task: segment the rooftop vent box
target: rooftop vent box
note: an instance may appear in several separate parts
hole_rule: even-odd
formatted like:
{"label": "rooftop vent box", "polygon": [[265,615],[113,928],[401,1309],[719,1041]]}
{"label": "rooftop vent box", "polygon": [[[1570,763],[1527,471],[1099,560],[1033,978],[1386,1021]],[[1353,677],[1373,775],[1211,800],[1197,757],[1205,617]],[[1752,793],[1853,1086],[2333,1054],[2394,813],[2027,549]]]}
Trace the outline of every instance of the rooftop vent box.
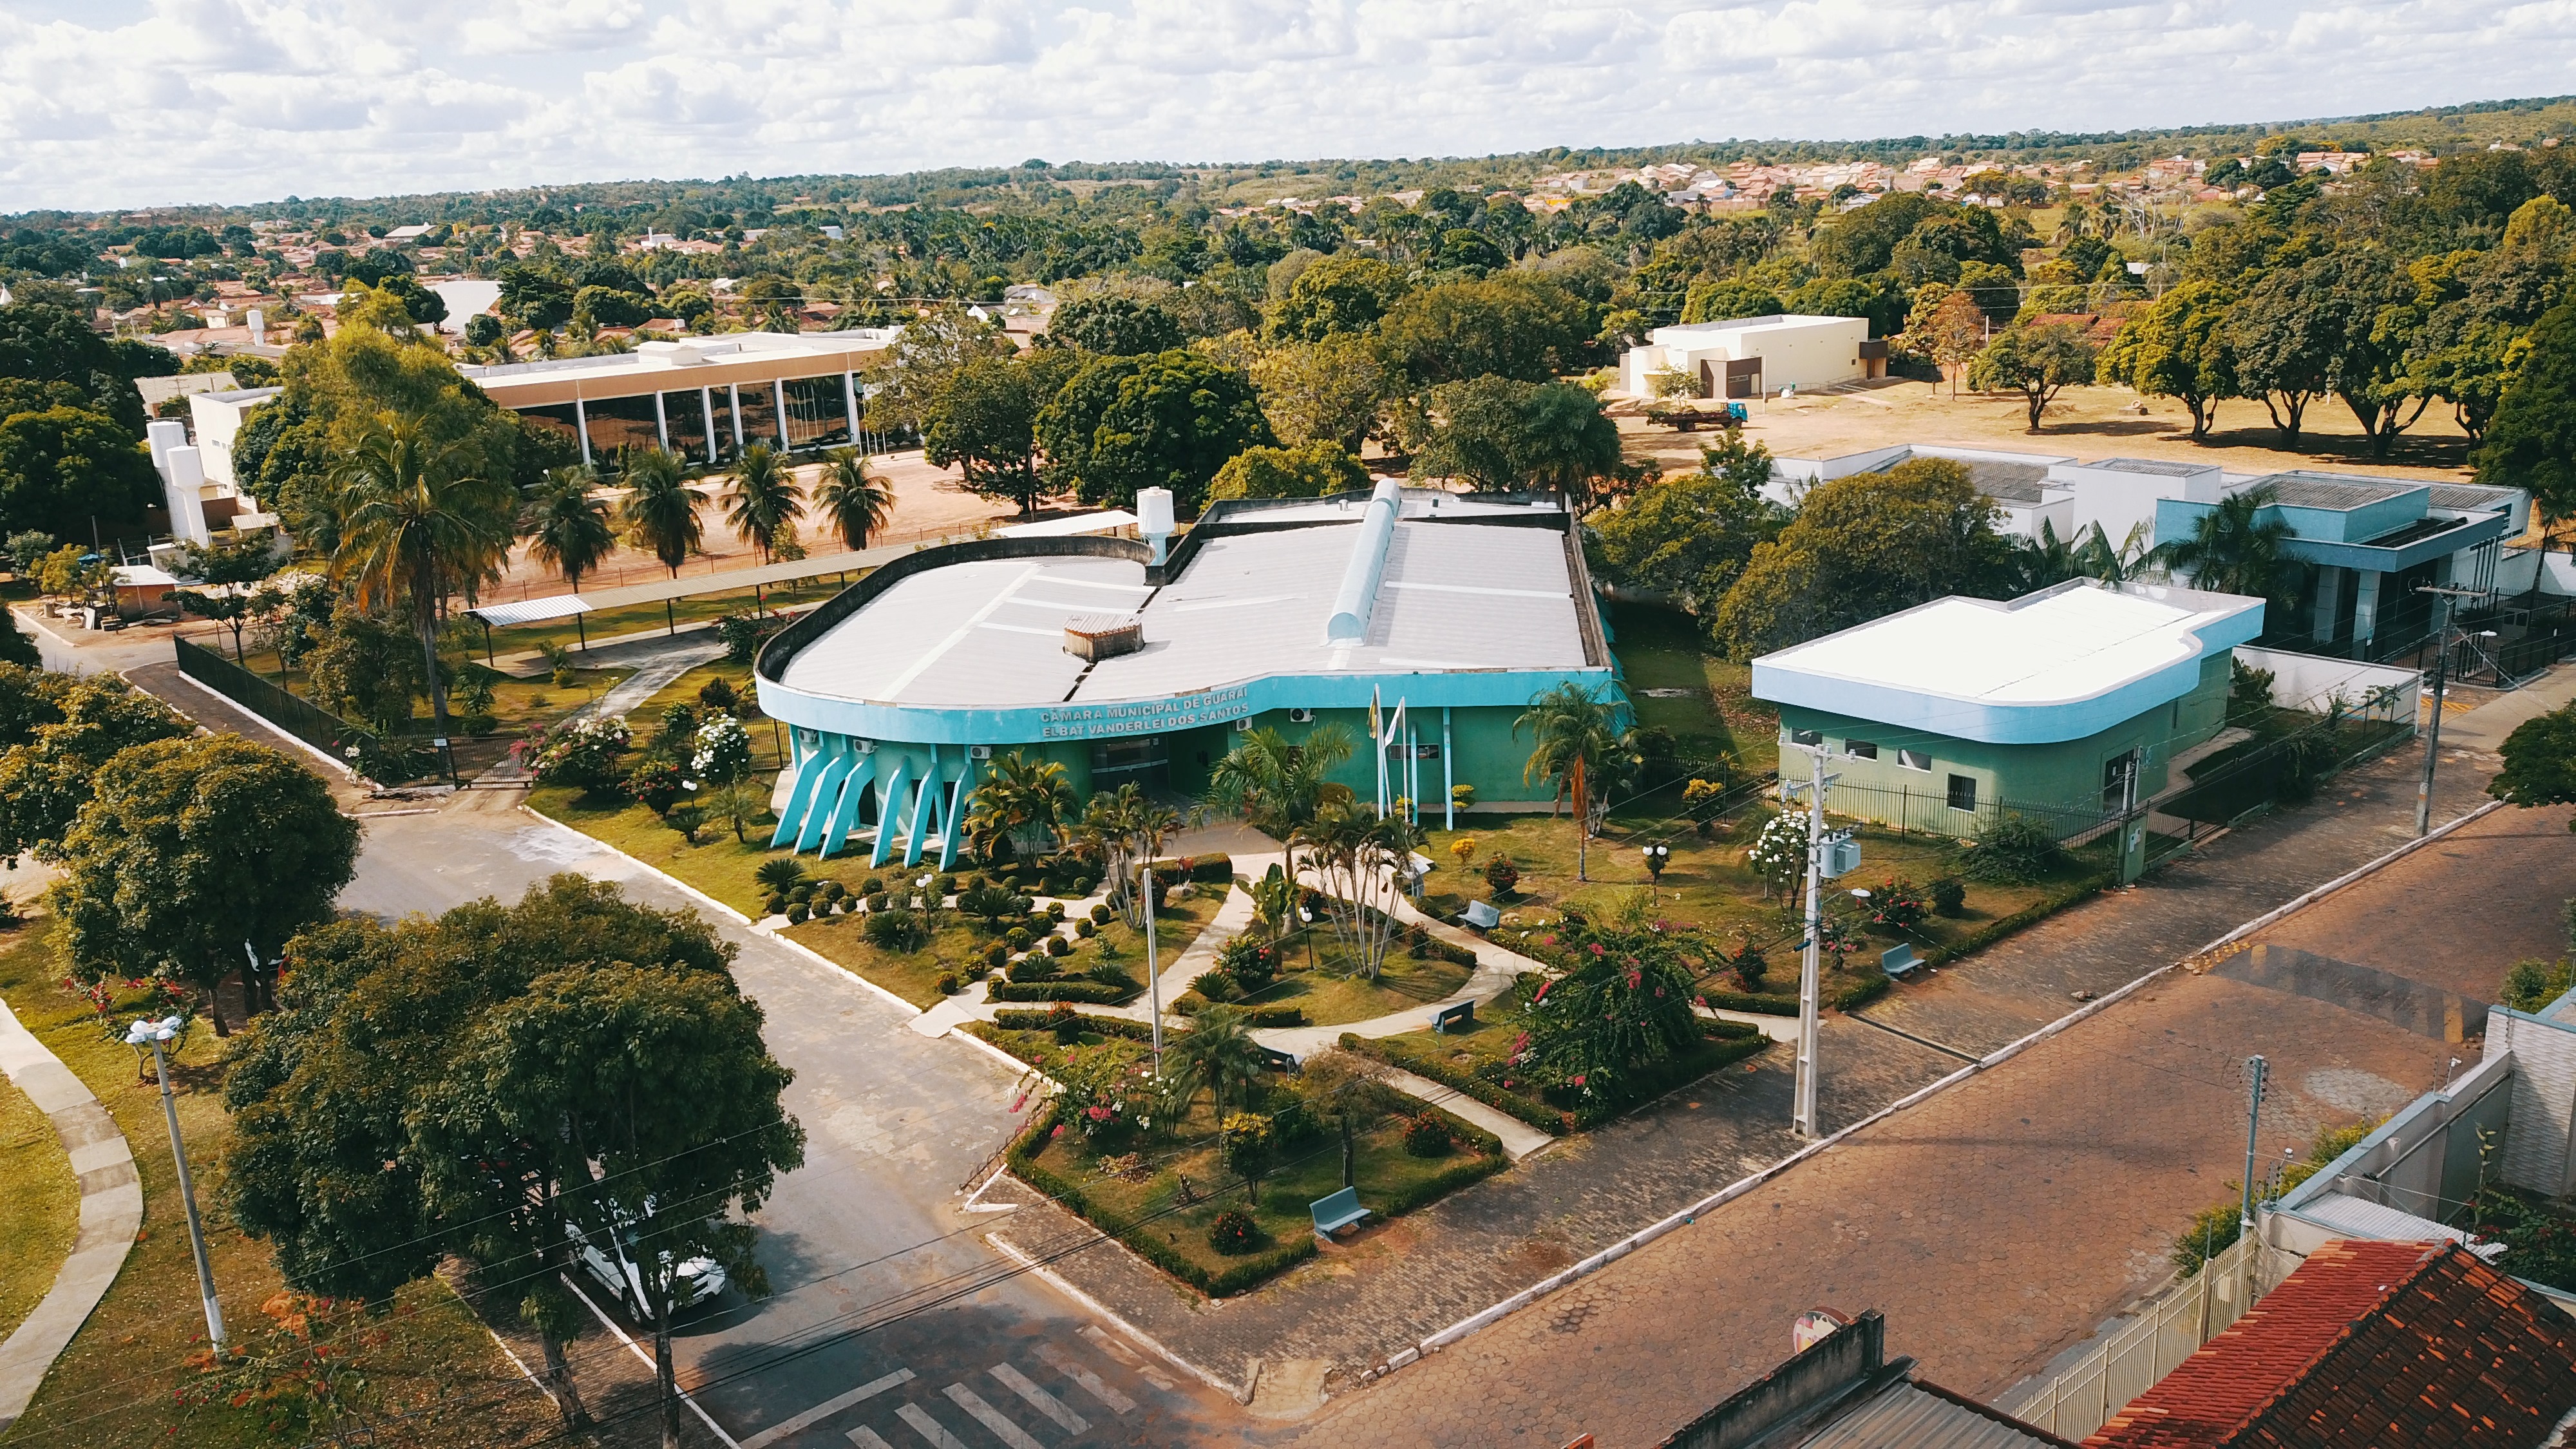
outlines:
{"label": "rooftop vent box", "polygon": [[1144,645],[1141,620],[1133,616],[1100,615],[1078,617],[1068,622],[1065,629],[1065,651],[1092,663],[1141,650]]}

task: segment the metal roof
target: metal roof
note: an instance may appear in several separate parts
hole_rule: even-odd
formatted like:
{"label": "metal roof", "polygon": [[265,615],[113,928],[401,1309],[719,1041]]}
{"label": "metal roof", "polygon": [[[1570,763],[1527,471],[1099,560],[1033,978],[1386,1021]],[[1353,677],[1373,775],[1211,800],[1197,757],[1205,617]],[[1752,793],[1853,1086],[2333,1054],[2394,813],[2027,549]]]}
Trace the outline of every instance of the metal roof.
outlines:
{"label": "metal roof", "polygon": [[2346,511],[2425,490],[2428,485],[2404,480],[2368,478],[2356,475],[2333,475],[2301,471],[2293,471],[2269,475],[2257,480],[2253,487],[2270,486],[2281,505],[2333,511]]}
{"label": "metal roof", "polygon": [[2090,468],[2158,476],[2187,477],[2214,469],[2216,465],[2167,460],[2113,457],[2081,465]]}
{"label": "metal roof", "polygon": [[[1359,534],[1357,511],[1306,526],[1207,538],[1172,583],[1150,587],[1141,562],[1063,555],[956,562],[906,577],[794,655],[779,682],[792,689],[876,704],[992,708],[1155,699],[1281,674],[1360,674],[1588,668],[1562,533],[1550,528],[1407,520],[1395,524],[1364,638],[1334,645],[1324,638],[1336,588]],[[1145,648],[1088,667],[1062,647],[1069,619],[1121,610],[1141,616]]]}
{"label": "metal roof", "polygon": [[2002,462],[1982,459],[1957,459],[1966,469],[1971,483],[1980,493],[1999,501],[2033,505],[2042,501],[2042,487],[2049,471],[2045,465]]}
{"label": "metal roof", "polygon": [[1853,1409],[1840,1414],[1811,1436],[1795,1441],[1800,1449],[1889,1449],[1889,1445],[1913,1449],[2027,1449],[2055,1442],[1902,1380]]}

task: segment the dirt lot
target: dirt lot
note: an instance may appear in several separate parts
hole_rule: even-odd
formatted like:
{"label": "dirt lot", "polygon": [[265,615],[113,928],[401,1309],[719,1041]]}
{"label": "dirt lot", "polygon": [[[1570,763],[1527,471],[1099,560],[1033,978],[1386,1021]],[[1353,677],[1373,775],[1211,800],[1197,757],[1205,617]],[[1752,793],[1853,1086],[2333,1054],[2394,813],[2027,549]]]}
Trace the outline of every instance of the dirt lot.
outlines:
{"label": "dirt lot", "polygon": [[[905,542],[970,529],[986,519],[1009,520],[1012,509],[963,490],[956,470],[931,467],[916,450],[871,458],[871,467],[893,485],[897,502],[888,526],[874,541]],[[699,483],[705,556],[692,559],[683,572],[692,574],[750,567],[758,564],[757,550],[734,534],[726,521],[724,499],[731,480],[719,476]],[[514,548],[503,582],[480,595],[484,602],[501,602],[570,592],[563,576],[529,556],[524,544]],[[585,586],[595,589],[650,582],[667,576],[650,553],[620,546],[598,570],[585,576]],[[814,556],[841,551],[841,543],[809,515],[801,528],[806,548]],[[794,469],[810,497],[820,465],[807,464]]]}
{"label": "dirt lot", "polygon": [[[1906,442],[2093,458],[2124,456],[2213,462],[2232,472],[2257,473],[2305,468],[2436,479],[2466,479],[2468,443],[2446,406],[2435,402],[2401,439],[2391,459],[2375,460],[2348,408],[2331,396],[2309,405],[2299,448],[2280,449],[2268,415],[2259,401],[2233,400],[2221,403],[2207,444],[2190,440],[2188,413],[2173,399],[2145,398],[2121,387],[2070,387],[2047,409],[2040,434],[2028,433],[2025,405],[2019,393],[1978,394],[1963,387],[1954,401],[1947,385],[1896,379],[1859,392],[1750,403],[1749,439],[1766,443],[1777,457],[1820,457]],[[1652,454],[1673,467],[1696,467],[1700,438],[1628,417],[1620,421],[1632,453]],[[2143,417],[2130,410],[2143,400],[2148,410]]]}

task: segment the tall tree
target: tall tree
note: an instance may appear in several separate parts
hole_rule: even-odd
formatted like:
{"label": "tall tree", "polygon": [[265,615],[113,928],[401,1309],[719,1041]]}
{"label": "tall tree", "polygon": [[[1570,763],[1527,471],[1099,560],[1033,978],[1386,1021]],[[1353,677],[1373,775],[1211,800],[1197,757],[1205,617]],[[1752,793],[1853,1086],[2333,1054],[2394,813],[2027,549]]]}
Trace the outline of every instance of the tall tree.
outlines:
{"label": "tall tree", "polygon": [[259,537],[210,547],[188,546],[186,569],[216,591],[182,590],[173,594],[188,612],[228,624],[235,646],[237,664],[243,660],[242,634],[245,624],[259,606],[257,593],[251,586],[276,574],[285,554],[275,540],[263,534]]}
{"label": "tall tree", "polygon": [[50,859],[83,805],[91,799],[96,776],[107,761],[129,746],[189,736],[193,726],[158,699],[136,690],[115,675],[71,676],[14,667],[0,670],[0,864],[13,864],[25,853]]}
{"label": "tall tree", "polygon": [[1051,348],[1025,358],[991,357],[971,359],[955,370],[932,397],[924,414],[924,457],[937,467],[958,466],[969,491],[1015,501],[1023,514],[1031,513],[1046,489],[1037,461],[1037,430],[1040,413],[1082,363],[1083,353]]}
{"label": "tall tree", "polygon": [[2076,323],[2045,323],[2015,326],[1996,336],[1972,365],[1972,386],[2018,390],[2024,393],[2029,432],[2038,433],[2046,405],[2066,386],[2091,382],[2096,374],[2095,350]]}
{"label": "tall tree", "polygon": [[[2492,796],[2525,807],[2576,802],[2576,704],[2523,721],[2508,736],[2500,748],[2504,766],[2487,789]],[[2576,831],[2576,820],[2571,820],[2570,829]]]}
{"label": "tall tree", "polygon": [[1265,727],[1237,737],[1235,746],[1211,768],[1205,803],[1219,811],[1238,816],[1265,833],[1289,843],[1289,874],[1295,874],[1297,831],[1312,822],[1325,805],[1352,800],[1351,790],[1328,778],[1356,752],[1356,739],[1344,725],[1328,722],[1314,727],[1301,739],[1292,743],[1278,729]]}
{"label": "tall tree", "polygon": [[772,562],[777,544],[792,537],[804,511],[803,491],[783,458],[765,443],[747,447],[736,465],[734,483],[730,492],[727,517],[737,536],[759,548],[764,564]]}
{"label": "tall tree", "polygon": [[1282,441],[1292,446],[1329,441],[1355,454],[1375,426],[1381,409],[1395,393],[1395,385],[1367,338],[1337,332],[1313,343],[1284,343],[1267,349],[1249,368],[1271,426]]}
{"label": "tall tree", "polygon": [[[1969,293],[1945,287],[1919,330],[1919,340],[1949,383],[1953,399],[1957,397],[1958,383],[1975,357],[1985,347],[1991,329],[1988,317]],[[1909,325],[1909,335],[1917,335],[1918,329]]]}
{"label": "tall tree", "polygon": [[1479,281],[1450,283],[1413,292],[1391,306],[1377,325],[1377,346],[1390,367],[1422,388],[1494,375],[1540,384],[1580,364],[1601,321],[1597,310],[1573,293],[1521,272]]}
{"label": "tall tree", "polygon": [[1743,572],[1720,603],[1713,633],[1739,658],[1751,657],[1951,594],[1989,596],[2009,582],[2009,545],[1995,532],[1996,505],[1974,488],[1963,465],[1947,459],[1913,459],[1882,472],[1853,475],[1820,483],[1805,495],[1796,516],[1774,541],[1756,545]]}
{"label": "tall tree", "polygon": [[2518,372],[2505,390],[2484,440],[2473,456],[2478,482],[2529,489],[2537,510],[2554,524],[2576,517],[2576,303],[2562,303],[2544,314],[2532,331]]}
{"label": "tall tree", "polygon": [[851,551],[865,550],[872,535],[886,526],[895,506],[894,490],[870,470],[866,455],[853,446],[829,450],[819,472],[813,498],[814,511]]}
{"label": "tall tree", "polygon": [[220,1035],[229,1030],[214,1000],[217,982],[241,970],[254,1007],[261,996],[262,970],[297,932],[331,917],[335,896],[354,876],[359,830],[338,808],[320,777],[273,750],[228,734],[163,740],[132,747],[107,760],[58,851],[64,870],[53,896],[65,926],[64,953],[82,979],[163,975],[201,988]]}
{"label": "tall tree", "polygon": [[1631,781],[1638,760],[1632,731],[1622,728],[1619,709],[1601,690],[1568,682],[1533,697],[1514,723],[1514,737],[1529,730],[1534,745],[1523,770],[1525,782],[1546,781],[1553,786],[1552,804],[1571,799],[1579,762],[1584,782],[1581,828],[1589,835],[1606,816],[1612,791]]}
{"label": "tall tree", "polygon": [[992,772],[971,792],[966,820],[970,847],[978,858],[990,862],[1016,857],[1045,855],[1059,845],[1063,828],[1078,814],[1078,802],[1062,765],[1012,750],[994,762]]}
{"label": "tall tree", "polygon": [[2335,278],[2331,269],[2311,265],[2271,270],[2231,307],[2228,330],[2242,391],[2263,401],[2285,447],[2297,447],[2307,404],[2330,390],[2342,341],[2342,313],[2333,300]]}
{"label": "tall tree", "polygon": [[[598,479],[590,467],[578,466],[555,470],[521,516],[520,529],[533,555],[564,573],[572,591],[578,595],[582,576],[594,570],[615,549],[616,537],[606,504],[592,493]],[[581,616],[576,613],[577,632],[581,626]],[[579,635],[586,650],[585,631]]]}
{"label": "tall tree", "polygon": [[1129,295],[1105,292],[1063,303],[1048,320],[1047,336],[1066,347],[1101,355],[1141,355],[1163,352],[1183,345],[1182,330],[1170,312],[1153,302]]}
{"label": "tall tree", "polygon": [[1651,483],[1588,521],[1587,554],[1598,577],[1622,587],[1668,599],[1701,619],[1704,627],[1758,545],[1776,537],[1788,518],[1785,510],[1762,499],[1759,490],[1770,481],[1773,460],[1766,445],[1747,442],[1731,429],[1717,447],[1703,447],[1701,469]]}
{"label": "tall tree", "polygon": [[2191,416],[2193,441],[2205,441],[2218,399],[2235,395],[2238,383],[2225,321],[2234,296],[2217,283],[2187,280],[2123,322],[2117,335],[2097,360],[2097,381],[2128,386],[2146,396],[2170,396],[2182,402]]}
{"label": "tall tree", "polygon": [[1556,488],[1580,512],[1623,477],[1623,457],[1617,430],[1592,392],[1569,383],[1532,384],[1496,375],[1443,386],[1432,394],[1438,421],[1413,465],[1416,476],[1463,478],[1481,492]]}
{"label": "tall tree", "polygon": [[57,406],[0,418],[0,534],[39,529],[62,538],[90,539],[96,533],[118,534],[142,520],[145,509],[161,499],[158,478],[140,441],[111,417],[84,407]]}
{"label": "tall tree", "polygon": [[1170,488],[1183,515],[1195,514],[1208,486],[1225,461],[1245,448],[1275,442],[1247,375],[1192,351],[1172,351],[1149,357],[1094,359],[1082,366],[1040,413],[1037,428],[1049,478],[1089,502],[1131,506],[1140,488]]}
{"label": "tall tree", "polygon": [[653,552],[675,578],[691,554],[701,551],[704,524],[698,513],[699,496],[687,484],[676,457],[655,449],[638,452],[626,460],[623,479],[628,491],[619,508],[619,521],[628,538]]}
{"label": "tall tree", "polygon": [[1336,443],[1324,442],[1296,447],[1251,447],[1233,456],[1219,471],[1209,487],[1209,499],[1240,498],[1317,498],[1350,491],[1365,491],[1371,486],[1369,473],[1359,460]]}
{"label": "tall tree", "polygon": [[449,582],[460,575],[477,577],[507,548],[514,509],[509,484],[471,470],[471,455],[460,443],[436,441],[420,418],[384,419],[339,466],[341,537],[333,572],[352,580],[361,606],[383,605],[405,595],[420,648],[431,701],[435,734],[442,742],[450,736],[446,692],[437,659],[437,624]]}

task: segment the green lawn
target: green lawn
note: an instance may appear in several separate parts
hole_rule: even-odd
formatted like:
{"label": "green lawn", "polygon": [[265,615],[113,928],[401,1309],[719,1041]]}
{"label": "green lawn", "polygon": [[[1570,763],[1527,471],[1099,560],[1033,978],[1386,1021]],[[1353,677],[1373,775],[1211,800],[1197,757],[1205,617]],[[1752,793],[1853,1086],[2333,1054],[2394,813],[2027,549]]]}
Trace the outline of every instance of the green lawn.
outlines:
{"label": "green lawn", "polygon": [[[1253,1202],[1244,1180],[1221,1165],[1215,1145],[1216,1117],[1202,1095],[1174,1137],[1139,1143],[1131,1160],[1103,1159],[1070,1127],[1057,1131],[1022,1167],[1023,1175],[1175,1276],[1211,1288],[1220,1296],[1243,1290],[1312,1256],[1312,1203],[1343,1187],[1338,1134],[1322,1128],[1282,1145]],[[1369,1227],[1421,1207],[1509,1165],[1490,1138],[1443,1112],[1459,1139],[1444,1155],[1421,1157],[1406,1153],[1402,1117],[1381,1118],[1356,1138],[1353,1182],[1362,1204],[1372,1209]],[[1124,1066],[1144,1062],[1148,1048],[1132,1040],[1087,1035],[1070,1050],[1046,1032],[1004,1031],[978,1022],[976,1033],[1022,1059],[1063,1071],[1068,1054],[1103,1055]],[[1248,1205],[1261,1231],[1261,1243],[1250,1253],[1228,1254],[1211,1246],[1208,1228],[1220,1212]],[[1289,1101],[1290,1089],[1272,1084],[1264,1111],[1275,1113]]]}
{"label": "green lawn", "polygon": [[1335,1025],[1371,1020],[1442,999],[1462,987],[1472,973],[1469,966],[1444,960],[1419,960],[1405,953],[1400,940],[1384,959],[1374,982],[1351,969],[1346,951],[1327,929],[1308,929],[1283,940],[1279,953],[1280,972],[1268,987],[1244,1000],[1250,1006],[1295,1006],[1304,1009],[1308,1025]]}
{"label": "green lawn", "polygon": [[[754,870],[767,858],[787,852],[769,850],[768,841],[775,820],[746,832],[746,840],[737,842],[729,828],[712,824],[700,829],[694,846],[645,806],[620,799],[601,800],[565,786],[539,786],[530,791],[527,804],[539,813],[570,826],[663,871],[750,916],[759,917],[766,894],[753,879]],[[809,871],[818,874],[846,874],[861,867],[859,862],[833,862],[818,871],[808,860]],[[756,759],[765,759],[771,750],[766,730],[752,730]]]}
{"label": "green lawn", "polygon": [[0,1340],[13,1331],[49,1290],[77,1235],[79,1190],[66,1155],[45,1115],[16,1087],[0,1077],[0,1182],[8,1185],[0,1195]]}
{"label": "green lawn", "polygon": [[[1613,608],[1614,652],[1622,666],[1627,692],[1637,708],[1640,726],[1670,729],[1685,763],[1732,755],[1740,775],[1759,776],[1777,767],[1777,709],[1750,696],[1750,668],[1709,653],[1693,618],[1672,610],[1625,604]],[[1689,696],[1651,697],[1646,690],[1695,690]]]}
{"label": "green lawn", "polygon": [[[1701,838],[1684,821],[1661,830],[1623,834],[1615,812],[1605,834],[1588,842],[1583,880],[1576,879],[1576,836],[1571,816],[1526,815],[1482,818],[1474,829],[1431,832],[1423,852],[1439,863],[1426,886],[1428,908],[1453,915],[1472,899],[1493,898],[1481,870],[1496,854],[1508,857],[1522,872],[1515,898],[1500,902],[1507,928],[1537,927],[1554,920],[1559,907],[1574,902],[1600,918],[1616,914],[1634,893],[1652,888],[1658,917],[1707,929],[1723,940],[1740,934],[1771,944],[1769,990],[1793,989],[1798,904],[1787,892],[1765,895],[1763,882],[1741,861],[1755,831],[1750,820],[1712,838]],[[2054,878],[2033,885],[1968,884],[1965,912],[1958,918],[1929,917],[1908,936],[1874,929],[1827,989],[1856,984],[1875,973],[1874,951],[1911,939],[1920,952],[1955,943],[2001,919],[2042,903],[2109,867],[2106,843],[2078,853]],[[1832,883],[1834,910],[1851,918],[1862,908],[1846,894],[1854,886],[1876,890],[1893,878],[1921,887],[1952,870],[1950,840],[1870,828],[1862,833],[1862,865],[1856,873]],[[1638,846],[1646,839],[1668,844],[1672,855],[1659,885],[1651,881]],[[1463,838],[1476,847],[1463,869],[1452,847]]]}
{"label": "green lawn", "polygon": [[[330,1426],[283,1433],[263,1430],[258,1408],[236,1408],[225,1394],[208,1397],[206,1377],[188,1363],[204,1334],[192,1257],[157,1088],[139,1079],[134,1053],[100,1033],[87,1000],[61,988],[47,920],[0,934],[0,991],[20,1020],[96,1092],[133,1148],[145,1199],[145,1226],[116,1281],[6,1439],[11,1447],[176,1444],[207,1449],[302,1443]],[[445,1447],[522,1442],[549,1432],[558,1424],[551,1406],[502,1355],[478,1321],[443,1283],[426,1279],[406,1287],[379,1316],[343,1310],[358,1357],[379,1441]],[[220,1193],[230,1121],[221,1108],[222,1044],[201,1024],[173,1064],[179,1117],[196,1175],[212,1266],[232,1343],[241,1348],[270,1347],[278,1325],[262,1309],[283,1286],[267,1246],[243,1236],[222,1211]],[[118,1003],[117,1020],[142,1013],[140,999]],[[6,1176],[13,1202],[24,1178]]]}
{"label": "green lawn", "polygon": [[[845,913],[788,927],[788,936],[869,981],[926,1010],[944,998],[937,984],[942,975],[955,975],[961,982],[983,963],[987,951],[999,937],[977,925],[953,918],[921,951],[894,953],[868,943],[864,933],[864,913]],[[1079,941],[1071,955],[1059,959],[1065,978],[1079,977],[1103,960],[1102,942],[1114,945],[1114,960],[1142,987],[1146,972],[1142,933],[1115,917],[1092,938]],[[1212,921],[1222,899],[1204,895],[1187,900],[1170,900],[1156,913],[1157,959],[1166,969]],[[845,870],[822,869],[818,874],[838,877],[855,892],[867,879],[855,866]],[[1012,1003],[1030,1009],[1046,1009],[1045,1003]],[[901,872],[881,872],[889,880]],[[961,885],[972,877],[960,872]]]}

